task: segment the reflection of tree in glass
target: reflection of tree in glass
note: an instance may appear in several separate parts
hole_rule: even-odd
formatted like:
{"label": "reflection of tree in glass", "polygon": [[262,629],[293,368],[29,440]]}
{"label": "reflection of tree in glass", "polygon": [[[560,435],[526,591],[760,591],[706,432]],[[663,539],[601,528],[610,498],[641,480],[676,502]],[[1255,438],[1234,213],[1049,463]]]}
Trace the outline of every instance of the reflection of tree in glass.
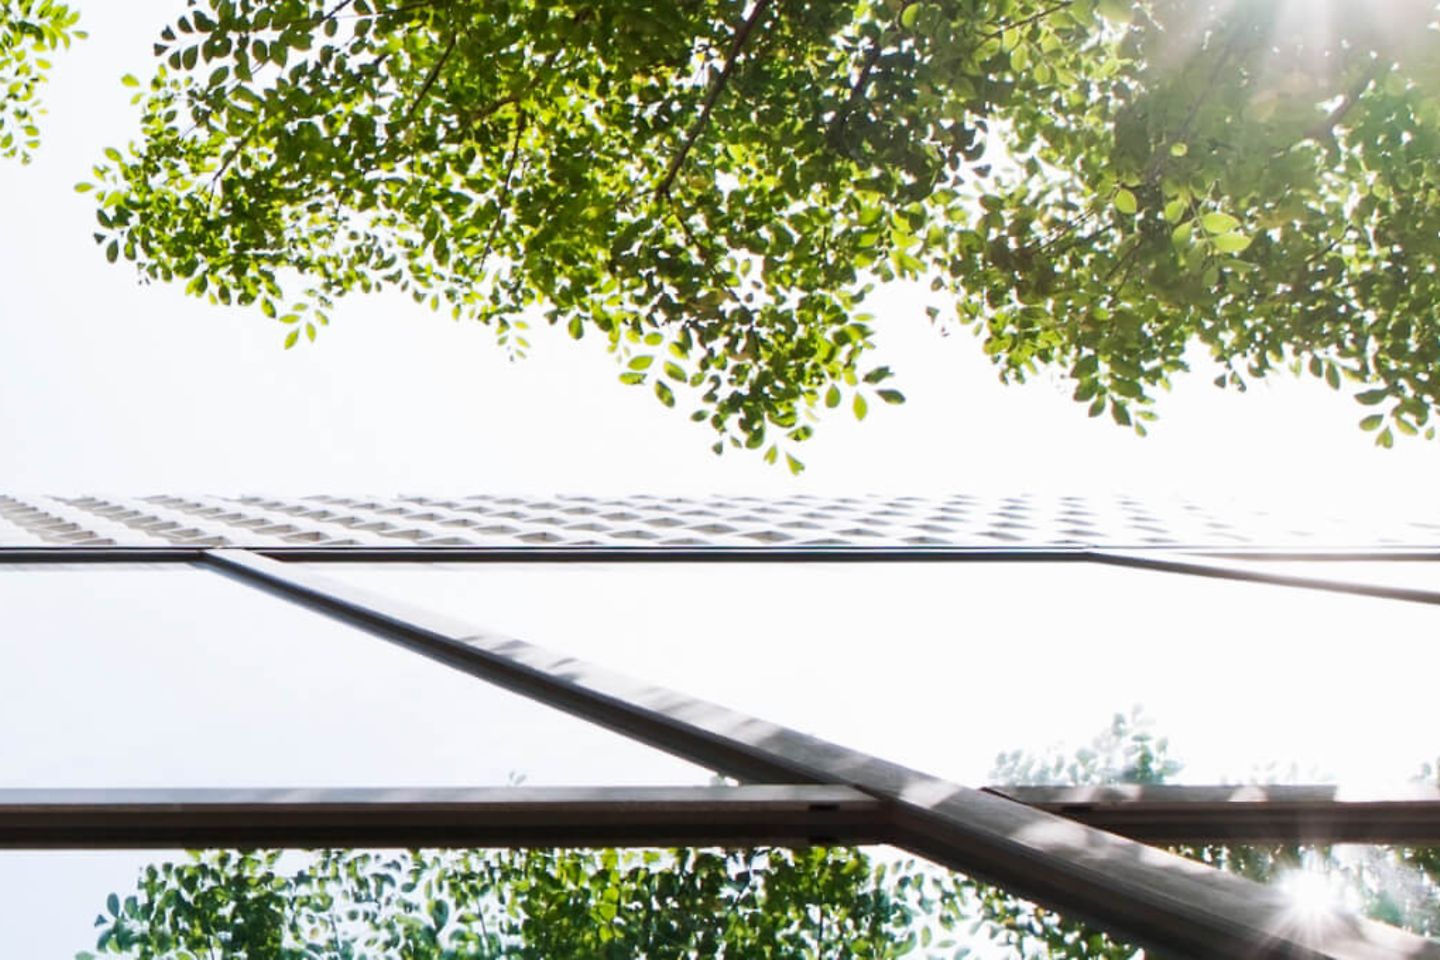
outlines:
{"label": "reflection of tree in glass", "polygon": [[[109,896],[97,951],[142,960],[221,957],[243,960],[301,960],[305,958],[687,958],[691,957],[880,958],[1001,954],[1029,958],[1129,958],[1139,950],[988,885],[911,860],[842,849],[656,850],[415,851],[395,854],[343,851],[308,854],[205,852],[184,863],[148,867],[131,897]],[[1179,852],[1263,882],[1280,883],[1313,903],[1316,894],[1428,936],[1440,931],[1440,851],[1433,849],[1245,845],[1184,847]],[[1042,784],[1161,783],[1182,768],[1137,712],[1116,717],[1110,727],[1079,751],[1000,756],[995,782]]]}

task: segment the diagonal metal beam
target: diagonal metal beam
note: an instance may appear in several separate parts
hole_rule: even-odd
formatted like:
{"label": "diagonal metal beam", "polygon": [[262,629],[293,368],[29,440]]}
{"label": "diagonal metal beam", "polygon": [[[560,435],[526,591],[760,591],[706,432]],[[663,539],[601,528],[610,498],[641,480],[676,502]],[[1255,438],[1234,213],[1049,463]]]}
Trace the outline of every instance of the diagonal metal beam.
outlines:
{"label": "diagonal metal beam", "polygon": [[642,684],[522,641],[493,634],[246,551],[219,550],[206,557],[218,569],[336,615],[434,659],[734,776],[851,786],[888,802],[894,815],[889,840],[921,856],[988,881],[1151,948],[1169,958],[1254,957],[1317,958],[1440,958],[1440,944],[1341,912],[1298,918],[1289,899],[1279,891],[1002,797],[960,786],[666,689]]}
{"label": "diagonal metal beam", "polygon": [[109,848],[233,846],[321,847],[432,846],[737,846],[877,843],[887,833],[885,805],[871,796],[843,786],[756,786],[599,788],[255,789],[0,790],[0,848]]}
{"label": "diagonal metal beam", "polygon": [[984,790],[1083,823],[1149,843],[1348,843],[1440,845],[1440,786],[1417,784],[1380,793],[1329,785],[1260,785],[1238,786],[1135,785],[1063,787],[1041,786],[989,786]]}
{"label": "diagonal metal beam", "polygon": [[[1435,605],[1440,603],[1440,590],[1350,581],[1328,577],[1283,573],[1196,556],[1104,549],[1090,552],[1089,559],[1104,564],[1238,581],[1275,585]],[[1257,555],[1252,559],[1266,559]]]}

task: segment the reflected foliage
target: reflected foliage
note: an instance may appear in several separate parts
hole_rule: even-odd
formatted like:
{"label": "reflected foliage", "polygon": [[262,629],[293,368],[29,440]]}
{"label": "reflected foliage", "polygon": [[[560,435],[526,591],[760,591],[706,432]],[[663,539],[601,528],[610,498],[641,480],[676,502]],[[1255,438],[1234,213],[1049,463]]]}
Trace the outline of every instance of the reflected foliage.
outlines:
{"label": "reflected foliage", "polygon": [[97,949],[103,954],[140,958],[229,957],[251,960],[319,958],[593,958],[817,957],[899,958],[915,947],[914,902],[905,891],[921,879],[913,866],[882,869],[861,853],[840,849],[725,851],[683,849],[670,851],[411,852],[394,855],[330,851],[313,856],[284,856],[276,852],[196,854],[189,863],[148,868],[135,896],[110,898]]}
{"label": "reflected foliage", "polygon": [[217,302],[251,305],[284,324],[286,346],[314,338],[340,295],[393,287],[440,310],[492,324],[506,348],[523,354],[532,309],[576,337],[599,336],[622,363],[621,380],[689,409],[728,444],[786,457],[827,408],[864,417],[875,401],[901,402],[888,369],[869,360],[877,326],[864,305],[876,281],[917,280],[930,284],[934,324],[975,330],[1006,380],[1049,369],[1073,379],[1075,400],[1143,433],[1151,405],[1199,342],[1225,367],[1217,383],[1239,387],[1287,366],[1332,384],[1365,383],[1363,425],[1388,447],[1397,433],[1428,433],[1440,392],[1440,240],[1440,41],[1434,0],[1366,2],[1143,0],[704,0],[597,4],[527,0],[195,0],[157,42],[158,72],[135,85],[143,136],[95,168],[100,244],[107,256]]}
{"label": "reflected foliage", "polygon": [[[996,956],[1120,960],[1144,955],[1138,948],[989,885],[891,854],[834,848],[797,850],[657,850],[413,851],[394,855],[340,850],[306,854],[272,851],[194,853],[188,862],[148,867],[131,896],[111,895],[98,921],[98,954],[146,960],[224,957],[239,960],[555,958],[688,958],[692,957],[867,958]],[[1296,871],[1320,878],[1335,902],[1423,935],[1440,935],[1440,849],[1218,845],[1180,848],[1178,852],[1261,882],[1284,884]],[[1166,741],[1151,734],[1143,715],[1122,715],[1080,751],[1001,755],[995,771],[995,782],[1042,784],[1161,783],[1181,770]]]}

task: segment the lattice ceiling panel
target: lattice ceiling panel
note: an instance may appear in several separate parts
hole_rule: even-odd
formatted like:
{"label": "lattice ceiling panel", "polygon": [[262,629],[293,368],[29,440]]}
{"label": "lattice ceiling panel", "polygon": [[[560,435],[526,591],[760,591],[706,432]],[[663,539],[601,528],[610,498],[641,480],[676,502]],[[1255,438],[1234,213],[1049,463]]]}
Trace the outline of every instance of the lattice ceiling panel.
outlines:
{"label": "lattice ceiling panel", "polygon": [[0,496],[0,546],[64,545],[213,546],[665,546],[791,547],[830,546],[1040,547],[1047,546],[1263,546],[1267,547],[1426,546],[1440,544],[1440,519],[1345,520],[1320,513],[1202,505],[1182,500],[1152,501],[1129,497],[1028,496],[864,497],[667,497],[505,496],[356,498],[325,496],[295,498],[194,496],[108,497]]}

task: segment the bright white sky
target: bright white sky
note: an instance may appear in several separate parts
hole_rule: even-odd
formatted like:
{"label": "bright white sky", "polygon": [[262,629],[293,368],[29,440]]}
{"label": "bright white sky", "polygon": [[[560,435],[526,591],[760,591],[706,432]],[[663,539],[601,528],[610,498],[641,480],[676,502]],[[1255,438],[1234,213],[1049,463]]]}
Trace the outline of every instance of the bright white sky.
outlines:
{"label": "bright white sky", "polygon": [[[877,300],[880,358],[897,370],[910,403],[898,408],[875,405],[865,424],[827,419],[802,455],[810,469],[798,479],[751,456],[710,455],[711,433],[656,403],[647,391],[619,386],[616,367],[597,345],[539,330],[531,359],[513,365],[494,347],[491,331],[451,322],[396,297],[344,303],[317,344],[281,350],[283,328],[253,312],[214,308],[165,287],[140,287],[126,266],[110,266],[90,239],[93,203],[72,190],[107,145],[122,145],[133,136],[135,115],[119,77],[149,74],[151,40],[182,0],[88,1],[83,8],[91,38],[58,60],[42,150],[33,166],[0,165],[0,365],[0,491],[63,493],[247,492],[304,493],[777,493],[1112,492],[1218,498],[1337,501],[1365,508],[1430,509],[1440,445],[1409,441],[1382,452],[1355,425],[1363,411],[1314,381],[1278,380],[1243,395],[1215,390],[1202,370],[1178,382],[1148,440],[1086,416],[1060,381],[1004,388],[968,333],[941,339],[902,290]],[[133,855],[89,860],[89,886],[62,903],[54,897],[82,868],[73,855],[0,856],[0,904],[0,939],[23,956],[66,956],[87,944],[87,910],[133,876]],[[51,938],[43,909],[75,915],[80,927]]]}

